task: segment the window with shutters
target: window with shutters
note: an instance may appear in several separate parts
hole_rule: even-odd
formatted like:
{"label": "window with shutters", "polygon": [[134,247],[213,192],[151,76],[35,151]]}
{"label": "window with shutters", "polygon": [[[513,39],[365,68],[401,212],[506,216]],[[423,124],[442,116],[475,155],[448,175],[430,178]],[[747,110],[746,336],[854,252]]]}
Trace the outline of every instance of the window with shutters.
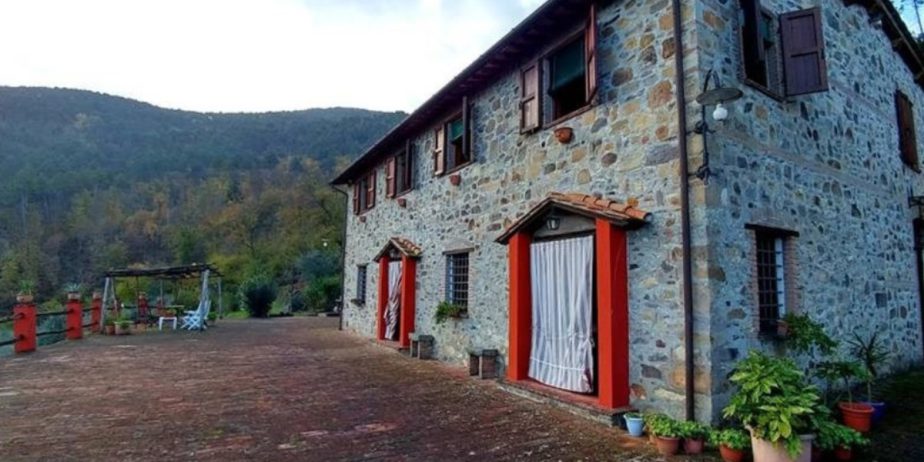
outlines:
{"label": "window with shutters", "polygon": [[446,301],[460,306],[467,307],[469,298],[469,253],[465,252],[445,255],[447,259],[446,266]]}
{"label": "window with shutters", "polygon": [[777,17],[768,9],[761,7],[759,0],[740,0],[739,31],[744,81],[775,98],[798,95],[828,90],[820,8],[815,8],[787,13]]}
{"label": "window with shutters", "polygon": [[375,175],[374,171],[360,179],[360,181],[354,184],[353,195],[353,202],[354,214],[360,214],[374,207],[375,203]]}
{"label": "window with shutters", "polygon": [[386,163],[386,193],[387,197],[392,198],[410,191],[413,187],[413,159],[411,142],[408,140],[406,149],[389,159]]}
{"label": "window with shutters", "polygon": [[920,172],[920,167],[917,149],[915,125],[913,107],[911,101],[905,94],[900,91],[896,91],[895,96],[900,154],[902,160],[905,165],[917,172]]}
{"label": "window with shutters", "polygon": [[521,71],[521,98],[520,102],[521,116],[520,124],[521,132],[529,132],[537,129],[541,126],[542,100],[539,89],[540,89],[542,76],[541,71],[542,67],[541,63],[535,62]]}
{"label": "window with shutters", "polygon": [[463,99],[461,112],[451,118],[434,131],[435,137],[433,155],[434,175],[440,175],[457,170],[471,163],[473,159],[471,144],[471,112],[467,97]]}

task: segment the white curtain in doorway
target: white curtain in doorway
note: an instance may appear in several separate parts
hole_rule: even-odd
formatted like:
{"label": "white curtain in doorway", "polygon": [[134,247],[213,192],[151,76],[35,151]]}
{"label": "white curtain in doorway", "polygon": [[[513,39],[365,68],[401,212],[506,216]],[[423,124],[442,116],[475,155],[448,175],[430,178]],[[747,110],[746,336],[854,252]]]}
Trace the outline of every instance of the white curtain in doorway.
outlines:
{"label": "white curtain in doorway", "polygon": [[592,319],[593,301],[592,297],[593,281],[593,236],[582,237],[534,243],[531,248],[532,339],[529,369],[529,377],[548,385],[575,392],[588,393],[593,391],[594,369]]}
{"label": "white curtain in doorway", "polygon": [[388,304],[384,315],[384,319],[386,328],[385,335],[385,339],[393,340],[397,340],[397,331],[400,307],[400,283],[402,276],[402,266],[400,261],[391,261],[389,264]]}

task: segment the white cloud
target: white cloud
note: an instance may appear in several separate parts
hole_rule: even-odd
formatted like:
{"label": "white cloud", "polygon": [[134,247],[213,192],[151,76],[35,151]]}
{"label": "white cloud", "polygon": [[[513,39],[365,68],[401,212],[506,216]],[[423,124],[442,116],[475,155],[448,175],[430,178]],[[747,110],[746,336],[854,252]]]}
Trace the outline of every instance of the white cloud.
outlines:
{"label": "white cloud", "polygon": [[412,110],[539,5],[542,0],[307,0],[23,0],[0,2],[0,84],[54,86],[90,89],[139,99],[163,106],[207,111],[260,111],[332,106],[353,106],[387,110]]}

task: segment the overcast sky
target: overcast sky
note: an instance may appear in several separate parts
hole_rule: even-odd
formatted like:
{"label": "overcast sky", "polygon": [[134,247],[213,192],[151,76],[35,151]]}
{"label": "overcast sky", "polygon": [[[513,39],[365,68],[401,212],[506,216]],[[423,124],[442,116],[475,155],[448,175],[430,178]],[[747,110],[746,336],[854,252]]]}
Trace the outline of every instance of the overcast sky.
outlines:
{"label": "overcast sky", "polygon": [[349,106],[383,110],[413,110],[543,2],[543,0],[14,0],[2,0],[0,8],[0,85],[54,86],[94,90],[142,100],[161,106],[201,111],[257,111],[303,109],[313,107]]}

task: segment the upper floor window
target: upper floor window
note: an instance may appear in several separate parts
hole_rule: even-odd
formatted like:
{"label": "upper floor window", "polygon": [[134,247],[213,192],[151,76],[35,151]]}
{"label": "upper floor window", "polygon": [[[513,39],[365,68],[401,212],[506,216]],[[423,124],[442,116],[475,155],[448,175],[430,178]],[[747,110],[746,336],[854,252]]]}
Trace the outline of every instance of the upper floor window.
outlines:
{"label": "upper floor window", "polygon": [[462,111],[436,129],[434,133],[434,139],[433,162],[435,175],[440,175],[468,164],[473,160],[471,144],[471,110],[468,99],[464,97],[462,103]]}
{"label": "upper floor window", "polygon": [[740,31],[743,69],[745,80],[759,89],[778,97],[799,95],[827,90],[827,77],[821,12],[819,7],[787,13],[779,16],[779,20],[768,10],[761,7],[759,0],[740,0],[741,12]]}
{"label": "upper floor window", "polygon": [[408,140],[405,149],[389,160],[386,165],[386,193],[388,197],[393,197],[411,190],[413,187],[413,154],[411,141]]}
{"label": "upper floor window", "polygon": [[358,215],[367,210],[372,209],[375,205],[375,200],[376,188],[375,181],[376,177],[374,168],[369,174],[365,176],[353,185],[353,208],[354,214]]}
{"label": "upper floor window", "polygon": [[911,101],[905,94],[900,91],[896,91],[895,96],[900,152],[901,158],[904,164],[916,171],[920,171],[919,159],[917,149],[915,125],[913,107]]}
{"label": "upper floor window", "polygon": [[469,298],[469,252],[447,254],[446,271],[446,301],[459,306],[467,307]]}

